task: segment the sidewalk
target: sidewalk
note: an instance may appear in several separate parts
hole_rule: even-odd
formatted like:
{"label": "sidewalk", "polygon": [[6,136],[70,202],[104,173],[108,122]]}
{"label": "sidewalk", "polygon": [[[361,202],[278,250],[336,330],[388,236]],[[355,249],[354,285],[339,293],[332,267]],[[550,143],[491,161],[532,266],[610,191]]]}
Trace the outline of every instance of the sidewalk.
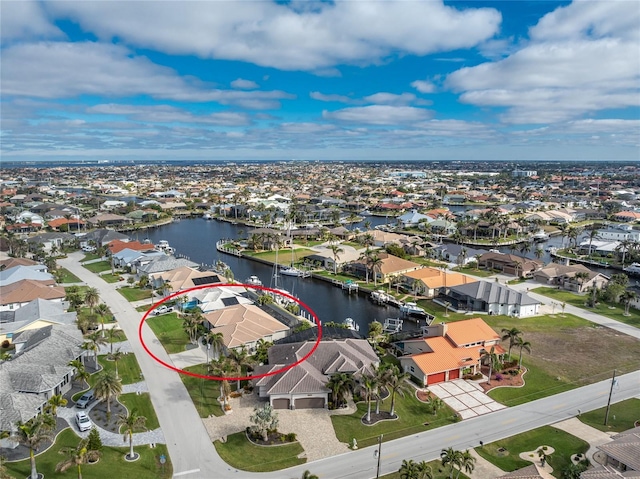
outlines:
{"label": "sidewalk", "polygon": [[593,463],[594,462],[593,455],[598,451],[597,446],[607,443],[611,441],[611,435],[615,435],[616,433],[609,434],[594,428],[581,422],[577,417],[574,417],[552,425],[589,443],[590,447],[586,454],[587,458]]}

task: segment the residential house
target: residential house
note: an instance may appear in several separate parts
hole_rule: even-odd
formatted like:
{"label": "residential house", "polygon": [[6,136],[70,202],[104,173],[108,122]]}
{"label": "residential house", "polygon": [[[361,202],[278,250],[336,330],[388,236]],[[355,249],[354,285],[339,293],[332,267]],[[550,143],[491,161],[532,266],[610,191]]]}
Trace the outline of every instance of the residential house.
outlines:
{"label": "residential house", "polygon": [[533,279],[538,282],[549,285],[558,286],[569,291],[582,292],[587,290],[594,286],[601,290],[608,283],[609,277],[597,272],[592,271],[582,264],[567,265],[551,263],[534,273]]}
{"label": "residential house", "polygon": [[456,286],[474,282],[479,280],[460,273],[451,272],[447,272],[441,269],[429,267],[425,267],[401,275],[403,287],[408,290],[427,298],[432,298],[437,296],[439,289],[448,286]]}
{"label": "residential house", "polygon": [[[295,409],[324,408],[328,407],[330,391],[326,386],[333,373],[351,373],[357,378],[365,373],[372,374],[380,360],[366,339],[338,339],[319,342],[316,350],[312,353],[316,342],[310,341],[273,345],[268,352],[269,364],[255,368],[255,375],[276,373],[252,381],[261,399],[266,399],[276,409]],[[303,361],[296,366],[283,371],[287,367],[299,361]]]}
{"label": "residential house", "polygon": [[198,267],[198,264],[185,258],[178,258],[162,253],[161,255],[157,255],[154,253],[149,252],[147,253],[143,253],[145,256],[143,260],[141,256],[138,262],[136,262],[132,265],[135,267],[138,279],[143,276],[149,276],[153,274],[158,274],[185,267],[193,269]]}
{"label": "residential house", "polygon": [[55,286],[55,281],[52,279],[44,281],[40,281],[28,279],[25,279],[11,284],[7,286],[2,286],[2,295],[0,295],[0,311],[14,310],[19,308],[38,298],[51,300],[53,301],[62,302],[66,296],[66,292],[62,286]]}
{"label": "residential house", "polygon": [[164,252],[153,249],[141,250],[143,251],[126,248],[110,256],[116,268],[130,268],[131,272],[135,274],[138,270],[138,267],[142,265],[147,264],[156,258],[166,257],[167,256]]}
{"label": "residential house", "polygon": [[120,226],[133,223],[133,220],[121,215],[106,213],[102,214],[99,214],[93,217],[87,219],[87,222],[93,226]]}
{"label": "residential house", "polygon": [[598,464],[593,468],[587,470],[580,475],[580,479],[607,479],[640,478],[640,428],[637,427],[620,433],[612,437],[611,441],[596,447],[605,455],[604,463]]}
{"label": "residential house", "polygon": [[84,343],[81,332],[75,326],[49,326],[41,328],[23,331],[14,336],[15,354],[11,361],[0,362],[0,402],[2,409],[0,416],[0,431],[13,431],[17,421],[26,421],[42,412],[49,398],[57,394],[64,394],[70,389],[75,369],[69,365],[70,361],[80,359],[85,351],[80,347]]}
{"label": "residential house", "polygon": [[77,312],[65,312],[65,305],[61,302],[38,298],[33,300],[16,310],[6,310],[0,311],[0,342],[7,340],[11,341],[13,336],[20,332],[32,329],[38,329],[50,325],[74,325],[77,317]]}
{"label": "residential house", "polygon": [[154,250],[155,246],[150,243],[142,243],[138,241],[124,241],[116,239],[107,244],[106,251],[108,255],[112,255],[117,253],[125,249],[133,250],[138,251],[147,251]]}
{"label": "residential house", "polygon": [[482,255],[478,260],[478,265],[480,268],[497,271],[504,274],[508,274],[520,277],[532,277],[535,271],[539,270],[543,266],[543,262],[536,259],[532,259],[516,255],[497,252],[489,252]]}
{"label": "residential house", "polygon": [[289,327],[279,321],[255,305],[251,304],[237,304],[203,314],[206,328],[223,335],[224,346],[227,350],[245,347],[249,352],[254,352],[258,341],[262,339],[271,342],[285,337],[288,333]]}
{"label": "residential house", "polygon": [[0,287],[4,288],[4,287],[23,280],[50,281],[54,279],[44,266],[40,264],[34,264],[36,265],[22,266],[18,266],[0,271]]}
{"label": "residential house", "polygon": [[213,272],[209,271],[200,271],[194,268],[186,267],[182,267],[161,273],[148,274],[151,285],[155,288],[161,288],[164,284],[168,284],[168,292],[173,293],[198,286],[210,284],[225,283],[225,279]]}
{"label": "residential house", "polygon": [[188,292],[186,296],[187,300],[182,309],[189,309],[197,307],[204,313],[220,310],[231,306],[240,305],[250,305],[254,302],[246,296],[246,289],[243,287],[215,287]]}
{"label": "residential house", "polygon": [[434,246],[432,250],[436,258],[461,266],[466,265],[472,262],[476,262],[479,257],[488,252],[487,250],[481,249],[477,249],[454,243],[446,243]]}
{"label": "residential house", "polygon": [[613,215],[617,221],[630,222],[640,221],[640,211],[622,211],[617,213]]}
{"label": "residential house", "polygon": [[318,246],[313,249],[317,252],[304,258],[305,263],[311,263],[315,262],[320,263],[321,267],[331,271],[334,271],[334,262],[338,272],[345,265],[358,260],[362,254],[352,246],[342,244],[338,247],[343,251],[339,251],[335,257],[333,253],[328,247],[322,246]]}
{"label": "residential house", "polygon": [[522,318],[536,315],[539,311],[540,302],[530,297],[527,293],[519,292],[497,282],[477,281],[475,282],[451,287],[441,288],[439,292],[437,302],[441,304],[448,303],[455,311],[482,312],[492,315],[507,315]]}
{"label": "residential house", "polygon": [[34,251],[40,248],[46,252],[49,253],[55,248],[59,253],[64,246],[68,246],[75,245],[76,239],[74,235],[63,232],[53,232],[51,233],[43,233],[32,237],[27,240],[30,250]]}
{"label": "residential house", "polygon": [[404,214],[397,218],[398,224],[403,227],[407,228],[411,227],[416,226],[421,222],[427,222],[429,223],[434,221],[433,217],[423,214],[419,213],[414,209],[409,212]]}
{"label": "residential house", "polygon": [[384,283],[395,277],[423,268],[423,265],[407,260],[398,257],[384,252],[380,252],[376,255],[380,259],[380,263],[373,272],[371,266],[366,258],[360,259],[345,266],[344,270],[349,272],[354,275],[360,277],[366,277],[368,269],[370,280],[375,273],[376,280]]}
{"label": "residential house", "polygon": [[96,245],[100,247],[105,246],[114,240],[128,241],[130,240],[128,236],[110,229],[101,228],[82,235],[79,242],[81,247],[92,245]]}
{"label": "residential house", "polygon": [[[39,265],[41,264],[30,259],[24,258],[11,258],[12,257],[0,261],[0,271],[10,269],[17,266],[30,266]],[[46,267],[44,265],[40,265],[45,269],[42,271],[46,271]]]}
{"label": "residential house", "polygon": [[425,337],[398,342],[395,346],[404,354],[399,358],[403,370],[411,375],[417,383],[423,386],[427,386],[460,378],[466,374],[475,374],[480,371],[480,363],[483,352],[488,352],[493,348],[496,354],[504,354],[504,350],[500,344],[501,337],[479,317],[466,320],[448,323],[441,323],[425,328]]}
{"label": "residential house", "polygon": [[515,470],[500,476],[495,479],[548,479],[550,475],[539,466],[536,464],[531,464],[531,465]]}

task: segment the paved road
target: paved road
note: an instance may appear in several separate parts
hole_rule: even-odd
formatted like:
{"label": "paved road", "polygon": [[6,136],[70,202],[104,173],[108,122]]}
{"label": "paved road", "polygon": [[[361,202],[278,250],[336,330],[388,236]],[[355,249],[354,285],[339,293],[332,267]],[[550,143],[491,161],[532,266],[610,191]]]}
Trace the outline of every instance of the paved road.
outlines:
{"label": "paved road", "polygon": [[[174,477],[216,479],[241,478],[280,479],[299,478],[304,470],[308,469],[323,479],[368,479],[376,476],[376,461],[373,454],[375,446],[310,463],[283,471],[261,474],[253,474],[235,470],[221,460],[212,444],[201,420],[178,374],[159,365],[145,353],[138,339],[137,330],[141,315],[116,290],[114,285],[107,283],[79,265],[78,260],[83,256],[75,253],[58,262],[91,286],[100,290],[102,300],[108,304],[130,341],[146,380],[153,404],[166,439],[170,456],[174,466]],[[426,460],[438,459],[442,448],[449,447],[464,449],[477,446],[481,440],[487,443],[545,425],[552,424],[576,415],[578,408],[584,412],[605,406],[612,380],[607,380],[564,393],[461,422],[427,432],[384,443],[382,449],[381,474],[397,471],[403,459]],[[613,395],[613,403],[640,395],[640,371],[620,376]],[[144,325],[143,336],[153,353],[165,361],[169,361],[168,356],[149,328]]]}

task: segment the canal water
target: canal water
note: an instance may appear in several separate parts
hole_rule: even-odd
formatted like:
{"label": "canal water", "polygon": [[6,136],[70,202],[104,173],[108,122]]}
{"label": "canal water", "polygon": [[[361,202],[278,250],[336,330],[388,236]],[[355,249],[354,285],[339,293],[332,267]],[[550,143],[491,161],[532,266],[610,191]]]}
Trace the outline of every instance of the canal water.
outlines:
{"label": "canal water", "polygon": [[[144,240],[148,237],[155,245],[161,240],[166,240],[175,250],[176,254],[184,256],[199,264],[212,265],[218,260],[225,262],[232,270],[236,280],[243,281],[251,275],[257,275],[265,286],[274,286],[273,267],[261,263],[217,252],[215,246],[218,240],[228,238],[237,238],[239,230],[243,230],[246,238],[249,227],[200,218],[189,218],[153,229],[133,234],[134,239]],[[366,335],[368,331],[368,324],[375,320],[384,323],[385,318],[390,317],[395,318],[400,317],[400,311],[392,306],[379,306],[370,301],[366,296],[354,294],[348,295],[339,288],[329,283],[316,279],[281,276],[278,279],[279,287],[288,291],[305,303],[319,318],[324,323],[331,321],[341,323],[348,317],[353,318],[358,325],[362,334]],[[418,329],[415,320],[405,320],[404,330]],[[385,218],[370,217],[373,226],[385,223]]]}

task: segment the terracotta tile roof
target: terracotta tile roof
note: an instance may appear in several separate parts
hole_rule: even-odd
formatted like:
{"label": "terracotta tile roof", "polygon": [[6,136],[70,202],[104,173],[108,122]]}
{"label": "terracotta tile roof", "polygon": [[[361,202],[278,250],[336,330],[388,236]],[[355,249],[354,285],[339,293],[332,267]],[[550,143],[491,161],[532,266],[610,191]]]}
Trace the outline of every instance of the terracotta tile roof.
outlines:
{"label": "terracotta tile roof", "polygon": [[52,280],[39,281],[35,280],[25,279],[6,286],[2,287],[2,293],[0,297],[0,305],[6,305],[16,303],[26,303],[38,298],[51,300],[58,299],[63,299],[66,295],[64,288],[60,286],[54,286],[56,281]]}
{"label": "terracotta tile roof", "polygon": [[480,358],[480,348],[456,348],[450,341],[443,337],[431,337],[424,340],[432,352],[422,353],[410,356],[425,375],[446,371],[472,365],[477,364]]}
{"label": "terracotta tile roof", "polygon": [[432,289],[450,286],[455,286],[475,282],[478,280],[459,273],[449,273],[440,269],[427,267],[418,270],[406,273],[405,276],[414,279],[419,280],[425,284],[428,288]]}
{"label": "terracotta tile roof", "polygon": [[125,249],[130,249],[136,251],[146,251],[151,250],[155,248],[153,244],[145,243],[141,243],[138,241],[133,241],[127,242],[115,239],[106,246],[111,254],[115,254]]}
{"label": "terracotta tile roof", "polygon": [[227,348],[234,348],[289,329],[288,327],[254,305],[245,305],[242,304],[205,314],[204,317],[211,325],[214,330],[223,334],[224,338],[224,343]]}
{"label": "terracotta tile roof", "polygon": [[480,341],[484,342],[491,341],[500,340],[500,336],[488,325],[480,318],[474,318],[455,322],[447,323],[446,336],[457,346],[462,346]]}

